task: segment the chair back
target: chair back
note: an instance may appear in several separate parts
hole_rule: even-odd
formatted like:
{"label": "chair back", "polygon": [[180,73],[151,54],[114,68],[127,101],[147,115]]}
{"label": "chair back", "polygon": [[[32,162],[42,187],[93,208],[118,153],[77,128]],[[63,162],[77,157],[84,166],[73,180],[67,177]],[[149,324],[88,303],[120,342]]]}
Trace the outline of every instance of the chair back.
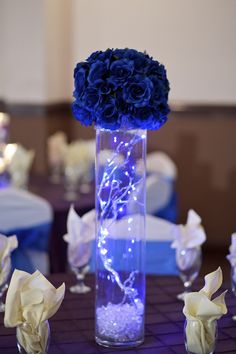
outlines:
{"label": "chair back", "polygon": [[18,249],[13,252],[12,257],[13,268],[17,268],[25,271],[32,272],[38,269],[44,274],[49,273],[49,266],[48,247],[50,232],[52,221],[52,209],[49,203],[45,200],[29,192],[14,188],[7,188],[0,191],[0,232],[8,236],[15,234],[18,239]]}

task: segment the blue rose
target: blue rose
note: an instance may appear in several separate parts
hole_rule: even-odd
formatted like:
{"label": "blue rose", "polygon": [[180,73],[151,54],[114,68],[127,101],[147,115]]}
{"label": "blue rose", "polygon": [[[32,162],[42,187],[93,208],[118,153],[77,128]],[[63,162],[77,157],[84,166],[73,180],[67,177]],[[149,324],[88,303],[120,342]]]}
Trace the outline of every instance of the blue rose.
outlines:
{"label": "blue rose", "polygon": [[150,128],[152,130],[160,129],[162,125],[164,125],[165,124],[167,120],[167,115],[165,114],[160,113],[162,112],[157,111],[153,118],[152,124]]}
{"label": "blue rose", "polygon": [[106,129],[109,129],[114,130],[119,128],[120,126],[119,112],[118,112],[115,99],[109,97],[108,99],[104,99],[101,104],[98,112],[97,113],[97,122],[96,120],[97,125],[102,127]]}
{"label": "blue rose", "polygon": [[149,62],[149,56],[146,55],[142,53],[132,49],[128,49],[125,51],[124,58],[126,58],[133,61],[134,63],[135,70],[139,73],[140,72],[142,73],[146,71],[146,67],[148,66]]}
{"label": "blue rose", "polygon": [[75,89],[73,94],[75,98],[79,98],[83,94],[84,90],[86,87],[86,81],[88,69],[88,64],[86,63],[80,63],[79,65],[78,63],[74,71],[74,83]]}
{"label": "blue rose", "polygon": [[127,85],[124,89],[124,91],[123,96],[125,101],[132,104],[136,107],[142,107],[147,106],[151,97],[153,86],[152,81],[148,78],[147,77],[143,79],[142,78],[138,76]]}
{"label": "blue rose", "polygon": [[122,91],[120,92],[117,91],[116,94],[116,104],[118,108],[119,106],[119,110],[122,114],[122,116],[125,115],[129,115],[130,113],[132,114],[133,105],[131,105],[124,100]]}
{"label": "blue rose", "polygon": [[107,72],[107,65],[101,61],[95,61],[91,66],[88,76],[88,80],[89,84],[93,84],[96,83],[97,80],[103,80]]}
{"label": "blue rose", "polygon": [[77,120],[79,120],[82,124],[87,126],[92,125],[94,119],[90,112],[87,109],[80,107],[75,101],[72,105],[72,112],[74,116],[75,116]]}
{"label": "blue rose", "polygon": [[114,87],[110,82],[103,80],[97,80],[94,86],[96,87],[101,95],[106,95],[110,94],[112,90]]}
{"label": "blue rose", "polygon": [[109,81],[115,85],[115,86],[119,86],[126,82],[132,74],[133,72],[134,66],[133,61],[131,61],[124,59],[120,59],[122,60],[117,60],[112,63],[110,67],[110,76]]}
{"label": "blue rose", "polygon": [[153,88],[152,99],[154,103],[155,101],[155,105],[168,100],[168,94],[169,90],[168,86],[165,86],[163,82],[156,77],[150,77],[151,80],[153,84]]}
{"label": "blue rose", "polygon": [[87,62],[91,64],[92,63],[93,63],[98,60],[99,55],[103,52],[101,51],[96,51],[94,52],[88,57]]}
{"label": "blue rose", "polygon": [[113,51],[113,55],[116,60],[118,59],[122,59],[124,57],[126,50],[124,49],[116,49]]}
{"label": "blue rose", "polygon": [[101,52],[100,52],[98,56],[98,60],[103,61],[107,63],[110,61],[113,55],[113,51],[110,49],[105,50],[107,51]]}
{"label": "blue rose", "polygon": [[81,68],[76,72],[74,82],[75,89],[74,92],[74,97],[77,98],[81,97],[83,93],[86,86],[86,71],[82,68]]}
{"label": "blue rose", "polygon": [[153,112],[151,108],[149,107],[141,107],[135,109],[132,117],[131,118],[131,119],[136,127],[144,129],[150,129],[151,124],[152,126],[153,116]]}
{"label": "blue rose", "polygon": [[85,92],[84,94],[83,101],[83,105],[89,110],[94,110],[98,105],[100,98],[99,92],[96,88],[90,87],[88,87]]}
{"label": "blue rose", "polygon": [[89,64],[86,62],[80,62],[82,63],[78,63],[75,68],[74,71],[74,78],[76,77],[78,70],[79,72],[82,68],[85,72],[88,72],[89,68]]}
{"label": "blue rose", "polygon": [[150,77],[154,77],[154,78],[159,80],[162,81],[167,90],[169,90],[169,83],[167,79],[165,67],[157,61],[155,61],[153,60],[149,65],[147,73],[149,76]]}

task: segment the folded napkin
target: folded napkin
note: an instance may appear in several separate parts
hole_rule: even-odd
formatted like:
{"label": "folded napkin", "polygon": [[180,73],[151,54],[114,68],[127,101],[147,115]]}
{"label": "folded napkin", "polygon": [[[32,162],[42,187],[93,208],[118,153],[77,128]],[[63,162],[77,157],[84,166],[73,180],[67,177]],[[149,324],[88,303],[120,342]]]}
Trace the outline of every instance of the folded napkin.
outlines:
{"label": "folded napkin", "polygon": [[77,140],[68,145],[66,150],[65,157],[65,165],[71,167],[78,166],[82,172],[82,173],[86,172],[90,165],[91,165],[91,161],[94,162],[95,152],[95,144],[90,141],[81,140]]}
{"label": "folded napkin", "polygon": [[71,206],[69,212],[67,220],[67,233],[64,237],[64,239],[68,244],[68,260],[70,264],[74,267],[80,267],[85,266],[89,262],[91,255],[91,242],[95,237],[95,211],[94,209],[87,213],[81,217],[76,213],[73,206]]}
{"label": "folded napkin", "polygon": [[9,124],[10,120],[10,116],[8,114],[1,112],[0,113],[0,128],[3,127],[4,127]]}
{"label": "folded napkin", "polygon": [[49,328],[46,321],[56,313],[64,297],[65,290],[65,286],[64,282],[57,290],[38,270],[32,274],[21,271],[15,270],[12,277],[7,294],[5,308],[4,326],[9,327],[17,327],[17,340],[25,350],[27,354],[41,354],[45,352],[49,335]]}
{"label": "folded napkin", "polygon": [[31,166],[35,154],[33,150],[26,150],[22,145],[18,144],[17,144],[15,152],[12,157],[9,167],[10,174],[12,172],[14,172],[20,170],[28,171]]}
{"label": "folded napkin", "polygon": [[198,292],[194,292],[186,294],[184,299],[185,303],[183,310],[184,315],[186,316],[187,322],[186,329],[185,329],[188,351],[192,353],[201,354],[208,354],[214,350],[215,338],[216,332],[215,334],[216,327],[215,320],[217,320],[223,315],[227,313],[227,310],[225,302],[225,295],[227,290],[213,300],[211,300],[213,294],[219,289],[222,284],[222,271],[220,267],[217,270],[205,276],[205,286]]}
{"label": "folded napkin", "polygon": [[233,233],[231,236],[231,244],[229,248],[229,254],[227,255],[227,259],[228,259],[232,267],[236,267],[236,233]]}
{"label": "folded napkin", "polygon": [[34,157],[36,153],[32,150],[27,150],[22,146],[18,144],[17,143],[15,152],[12,156],[8,169],[11,176],[11,178],[13,185],[20,188],[21,187],[25,187],[28,178],[29,170],[33,162]]}
{"label": "folded napkin", "polygon": [[0,235],[0,286],[6,283],[11,270],[11,252],[15,249],[17,248],[18,244],[17,238],[14,234],[14,236],[7,237],[1,234]]}
{"label": "folded napkin", "polygon": [[189,210],[186,225],[177,225],[174,229],[175,235],[175,239],[173,243],[171,245],[172,248],[178,248],[182,249],[187,248],[194,248],[199,246],[204,243],[206,239],[206,235],[204,230],[201,224],[201,219],[199,215],[193,210]]}
{"label": "folded napkin", "polygon": [[67,138],[64,132],[60,131],[50,136],[47,141],[48,151],[48,159],[51,166],[55,166],[63,164],[67,147]]}

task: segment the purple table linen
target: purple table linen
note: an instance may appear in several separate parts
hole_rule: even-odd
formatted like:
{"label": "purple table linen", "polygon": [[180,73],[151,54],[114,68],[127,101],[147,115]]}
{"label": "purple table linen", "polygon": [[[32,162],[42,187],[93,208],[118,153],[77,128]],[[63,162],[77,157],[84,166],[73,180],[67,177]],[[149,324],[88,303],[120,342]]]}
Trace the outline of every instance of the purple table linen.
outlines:
{"label": "purple table linen", "polygon": [[76,211],[80,216],[94,208],[95,202],[95,196],[94,185],[91,185],[91,191],[87,194],[79,194],[77,200],[74,202],[69,202],[64,199],[65,190],[63,184],[58,185],[52,184],[46,176],[33,176],[30,180],[30,184],[29,188],[31,192],[47,200],[51,205],[53,209],[53,221],[49,245],[50,267],[51,273],[57,273],[66,271],[67,265],[67,245],[63,239],[63,236],[66,232],[67,215],[71,204],[73,203]]}
{"label": "purple table linen", "polygon": [[[186,353],[184,346],[183,328],[184,326],[184,317],[182,313],[183,303],[176,299],[176,295],[183,289],[180,280],[176,277],[165,277],[147,276],[147,282],[146,315],[146,331],[145,342],[139,347],[126,351],[131,354],[182,354]],[[96,354],[103,353],[110,354],[114,353],[118,354],[126,352],[118,349],[99,347],[94,340],[94,277],[90,274],[87,276],[86,283],[91,286],[93,290],[89,293],[80,295],[72,294],[68,291],[69,286],[73,284],[75,280],[74,276],[70,274],[54,274],[48,277],[55,286],[59,286],[64,280],[67,288],[65,298],[60,309],[54,317],[50,320],[51,334],[51,342],[49,354]],[[216,353],[224,353],[231,354],[236,353],[236,323],[231,319],[232,314],[236,314],[236,299],[229,291],[226,297],[226,302],[229,310],[228,314],[218,321],[219,329],[216,349]],[[0,353],[9,354],[17,354],[16,343],[15,329],[8,329],[3,327],[3,315],[0,313]],[[203,280],[198,280],[195,284],[197,290],[203,285]]]}

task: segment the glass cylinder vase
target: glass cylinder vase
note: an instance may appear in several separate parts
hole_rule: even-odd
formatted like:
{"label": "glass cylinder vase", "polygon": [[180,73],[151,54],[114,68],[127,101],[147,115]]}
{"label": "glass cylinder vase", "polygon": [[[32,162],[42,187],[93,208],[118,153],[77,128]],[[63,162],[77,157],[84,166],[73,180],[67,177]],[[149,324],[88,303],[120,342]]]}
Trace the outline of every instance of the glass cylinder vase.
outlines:
{"label": "glass cylinder vase", "polygon": [[97,128],[96,133],[96,213],[97,217],[96,238],[96,307],[95,320],[96,342],[101,345],[115,347],[129,347],[136,346],[142,343],[144,339],[145,282],[145,230],[146,196],[146,130],[110,130]]}

